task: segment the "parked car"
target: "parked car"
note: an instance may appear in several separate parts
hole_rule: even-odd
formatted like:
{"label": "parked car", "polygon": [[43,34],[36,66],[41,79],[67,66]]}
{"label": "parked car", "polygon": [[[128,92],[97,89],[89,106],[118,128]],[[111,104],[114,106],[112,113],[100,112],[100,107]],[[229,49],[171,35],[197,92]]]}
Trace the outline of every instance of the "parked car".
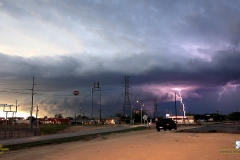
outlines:
{"label": "parked car", "polygon": [[166,119],[161,119],[156,122],[156,128],[159,133],[160,129],[164,129],[165,132],[167,128],[168,129],[170,130],[173,129],[177,130],[177,126],[175,122],[171,119],[169,118],[164,118]]}

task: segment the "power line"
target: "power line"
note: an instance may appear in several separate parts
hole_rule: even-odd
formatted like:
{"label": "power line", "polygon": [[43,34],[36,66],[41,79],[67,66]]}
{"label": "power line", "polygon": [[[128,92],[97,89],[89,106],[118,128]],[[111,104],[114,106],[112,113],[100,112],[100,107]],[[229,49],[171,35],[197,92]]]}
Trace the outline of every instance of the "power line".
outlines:
{"label": "power line", "polygon": [[158,117],[157,103],[157,98],[154,98],[154,117]]}

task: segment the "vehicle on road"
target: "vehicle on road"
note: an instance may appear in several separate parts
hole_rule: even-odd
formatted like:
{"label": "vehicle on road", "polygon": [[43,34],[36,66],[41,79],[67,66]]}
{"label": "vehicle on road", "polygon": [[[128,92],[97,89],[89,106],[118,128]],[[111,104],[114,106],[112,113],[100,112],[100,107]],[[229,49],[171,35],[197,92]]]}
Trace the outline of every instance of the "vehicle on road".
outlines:
{"label": "vehicle on road", "polygon": [[160,129],[163,129],[165,132],[168,128],[169,130],[173,129],[177,130],[177,125],[176,124],[172,119],[168,118],[163,118],[165,119],[159,119],[156,123],[156,128],[159,133]]}

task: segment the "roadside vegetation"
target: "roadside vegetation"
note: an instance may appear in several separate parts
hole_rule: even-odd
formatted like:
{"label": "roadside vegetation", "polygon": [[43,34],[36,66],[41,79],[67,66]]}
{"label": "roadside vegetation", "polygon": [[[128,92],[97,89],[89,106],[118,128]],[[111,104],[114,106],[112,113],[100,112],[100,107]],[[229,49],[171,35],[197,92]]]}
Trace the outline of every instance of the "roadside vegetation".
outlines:
{"label": "roadside vegetation", "polygon": [[195,121],[196,120],[201,119],[207,121],[210,119],[212,119],[214,121],[218,121],[233,120],[240,120],[240,112],[233,112],[227,115],[222,115],[217,113],[205,114],[192,114],[188,113],[185,115],[190,116],[194,116]]}
{"label": "roadside vegetation", "polygon": [[[135,127],[137,128],[133,128],[117,131],[108,132],[102,133],[92,134],[79,136],[71,137],[56,139],[41,141],[34,142],[28,143],[4,146],[5,148],[9,148],[10,151],[15,150],[25,149],[27,148],[38,147],[47,145],[60,144],[68,142],[79,141],[89,141],[95,139],[99,137],[103,137],[105,139],[104,137],[111,134],[119,133],[123,133],[135,131],[140,131],[148,129],[147,127]],[[49,134],[49,129],[50,131],[53,129],[45,128]],[[59,129],[58,127],[55,128]],[[61,126],[60,124],[59,126]]]}
{"label": "roadside vegetation", "polygon": [[68,128],[72,126],[70,125],[62,125],[56,124],[52,124],[50,125],[41,125],[41,134],[44,135],[55,134],[59,132],[60,131],[67,129]]}

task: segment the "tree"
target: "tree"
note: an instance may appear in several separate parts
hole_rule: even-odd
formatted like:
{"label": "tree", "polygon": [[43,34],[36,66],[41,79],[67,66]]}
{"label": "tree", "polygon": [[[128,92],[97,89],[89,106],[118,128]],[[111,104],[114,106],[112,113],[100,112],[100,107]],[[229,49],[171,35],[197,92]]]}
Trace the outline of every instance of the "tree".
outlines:
{"label": "tree", "polygon": [[121,113],[117,113],[116,112],[115,117],[122,117],[122,114]]}
{"label": "tree", "polygon": [[78,116],[75,118],[80,119],[83,117],[81,115],[76,115]]}
{"label": "tree", "polygon": [[214,121],[220,121],[221,117],[221,115],[217,114],[211,114],[211,118],[212,117]]}
{"label": "tree", "polygon": [[190,113],[186,113],[186,116],[194,116],[194,114]]}
{"label": "tree", "polygon": [[55,118],[63,118],[62,113],[58,113],[60,114],[55,114]]}
{"label": "tree", "polygon": [[233,120],[240,120],[240,112],[234,112],[228,115],[228,119]]}
{"label": "tree", "polygon": [[194,117],[195,120],[204,119],[207,117],[205,115],[195,114]]}
{"label": "tree", "polygon": [[27,120],[30,120],[31,119],[32,123],[37,119],[33,116],[32,115],[32,120],[30,115],[28,118],[27,116]]}
{"label": "tree", "polygon": [[83,121],[88,119],[89,117],[83,115],[81,118]]}

